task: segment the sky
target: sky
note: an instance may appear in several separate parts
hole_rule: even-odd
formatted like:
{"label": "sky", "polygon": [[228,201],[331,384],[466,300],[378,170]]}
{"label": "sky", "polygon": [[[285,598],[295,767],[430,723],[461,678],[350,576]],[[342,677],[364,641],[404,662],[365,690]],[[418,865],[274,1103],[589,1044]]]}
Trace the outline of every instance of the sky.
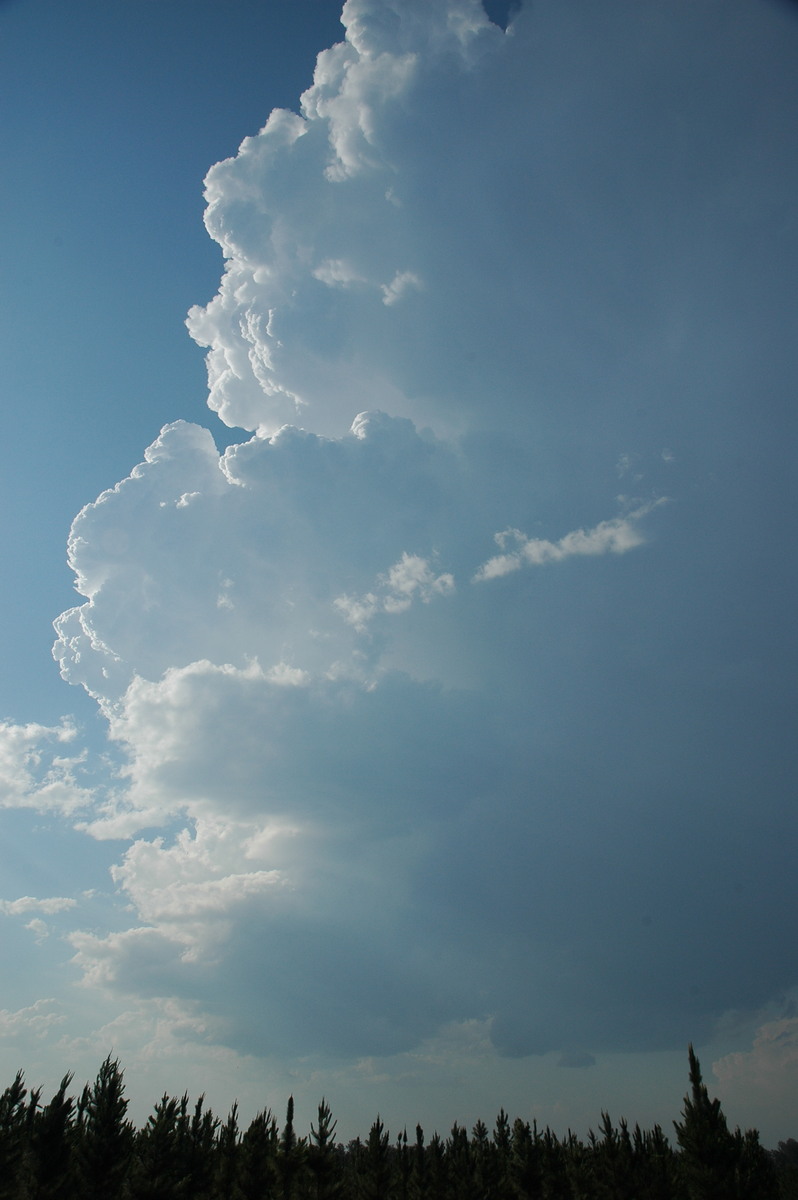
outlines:
{"label": "sky", "polygon": [[794,6],[769,0],[537,0],[513,5],[465,0],[196,0],[125,0],[8,0],[0,6],[2,324],[4,641],[0,743],[0,1068],[53,1088],[67,1069],[88,1080],[109,1050],[120,1056],[138,1121],[162,1092],[201,1094],[222,1114],[236,1097],[244,1115],[295,1096],[300,1125],[326,1095],[344,1137],[363,1134],[379,1111],[389,1128],[449,1129],[499,1112],[585,1134],[603,1110],[670,1131],[686,1090],[688,1041],[733,1124],[759,1127],[767,1146],[794,1135],[798,1104],[795,509],[798,23]]}

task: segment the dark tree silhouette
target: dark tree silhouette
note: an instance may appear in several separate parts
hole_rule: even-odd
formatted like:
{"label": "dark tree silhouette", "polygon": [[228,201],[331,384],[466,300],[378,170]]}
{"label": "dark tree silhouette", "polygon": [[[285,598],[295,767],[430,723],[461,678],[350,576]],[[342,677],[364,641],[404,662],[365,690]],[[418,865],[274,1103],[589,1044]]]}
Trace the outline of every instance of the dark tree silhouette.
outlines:
{"label": "dark tree silhouette", "polygon": [[85,1087],[77,1103],[68,1093],[72,1077],[67,1074],[49,1104],[40,1107],[40,1090],[27,1091],[22,1071],[0,1096],[0,1200],[492,1200],[798,1200],[798,1143],[790,1140],[768,1155],[754,1130],[730,1132],[718,1100],[710,1100],[693,1047],[689,1048],[690,1086],[676,1130],[677,1147],[671,1145],[659,1126],[648,1132],[602,1113],[598,1129],[583,1142],[570,1131],[562,1138],[500,1111],[492,1135],[481,1120],[470,1131],[456,1122],[445,1142],[435,1133],[427,1145],[420,1125],[411,1145],[404,1130],[393,1145],[379,1115],[364,1142],[357,1138],[344,1147],[335,1143],[336,1123],[324,1098],[308,1138],[296,1136],[293,1098],[289,1098],[283,1132],[267,1108],[241,1133],[236,1103],[223,1124],[199,1100],[191,1112],[187,1094],[177,1099],[164,1094],[139,1132],[128,1122],[122,1070],[109,1055],[92,1086]]}
{"label": "dark tree silhouette", "polygon": [[240,1152],[239,1188],[245,1200],[270,1200],[277,1195],[277,1154],[278,1138],[276,1122],[270,1110],[266,1109],[257,1114],[242,1137]]}
{"label": "dark tree silhouette", "polygon": [[78,1161],[82,1194],[86,1200],[117,1200],[121,1195],[133,1148],[134,1130],[126,1115],[128,1102],[124,1094],[123,1074],[118,1062],[109,1055],[102,1064],[92,1088],[85,1087],[78,1105],[79,1155]]}
{"label": "dark tree silhouette", "polygon": [[229,1200],[240,1200],[240,1191],[238,1186],[239,1150],[238,1105],[234,1102],[227,1120],[219,1129],[217,1139],[215,1169],[214,1173],[216,1193],[224,1196]]}
{"label": "dark tree silhouette", "polygon": [[306,1146],[304,1139],[298,1139],[294,1129],[294,1101],[292,1095],[288,1100],[285,1124],[280,1141],[277,1162],[281,1188],[282,1200],[291,1200],[298,1190],[301,1172],[304,1164],[304,1153]]}
{"label": "dark tree silhouette", "polygon": [[389,1145],[390,1136],[378,1115],[371,1127],[368,1137],[360,1153],[356,1178],[358,1200],[390,1200],[394,1195],[394,1182],[391,1149]]}
{"label": "dark tree silhouette", "polygon": [[332,1200],[340,1191],[342,1180],[341,1161],[336,1148],[335,1137],[337,1122],[333,1120],[331,1110],[323,1097],[318,1107],[316,1127],[311,1124],[311,1133],[307,1156],[307,1162],[310,1174],[313,1181],[312,1192],[313,1200]]}
{"label": "dark tree silhouette", "polygon": [[189,1195],[189,1169],[186,1122],[187,1096],[180,1100],[164,1095],[136,1139],[134,1161],[128,1184],[133,1200],[181,1200]]}
{"label": "dark tree silhouette", "polygon": [[23,1165],[26,1139],[25,1135],[29,1120],[25,1100],[27,1093],[23,1072],[19,1071],[11,1085],[5,1089],[0,1097],[0,1200],[13,1200],[17,1193]]}
{"label": "dark tree silhouette", "polygon": [[74,1098],[66,1094],[72,1080],[72,1074],[68,1073],[62,1080],[58,1089],[48,1104],[33,1116],[30,1134],[29,1169],[29,1190],[30,1200],[67,1200],[74,1192],[74,1143],[73,1124],[75,1107]]}
{"label": "dark tree silhouette", "polygon": [[681,1153],[680,1171],[689,1200],[768,1200],[775,1192],[776,1183],[771,1162],[759,1144],[758,1134],[754,1131],[730,1133],[718,1099],[710,1099],[702,1078],[699,1062],[690,1044],[689,1053],[691,1093],[686,1096],[682,1123],[674,1122]]}

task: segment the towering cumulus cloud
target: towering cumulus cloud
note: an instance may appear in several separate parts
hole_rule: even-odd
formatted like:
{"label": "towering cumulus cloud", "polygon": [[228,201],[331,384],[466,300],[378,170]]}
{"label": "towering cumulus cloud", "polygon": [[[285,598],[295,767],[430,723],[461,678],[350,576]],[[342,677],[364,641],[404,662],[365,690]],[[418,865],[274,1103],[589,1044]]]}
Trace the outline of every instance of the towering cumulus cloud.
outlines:
{"label": "towering cumulus cloud", "polygon": [[798,960],[773,919],[796,901],[787,855],[794,750],[787,715],[796,696],[790,587],[796,514],[785,506],[796,367],[794,330],[796,126],[798,32],[786,9],[746,0],[560,0],[523,6],[504,32],[475,0],[346,0],[343,42],[322,52],[298,113],[279,110],[206,178],[207,228],[226,256],[219,294],[189,314],[189,332],[207,352],[210,408],[243,438],[220,455],[208,430],[168,424],[132,474],[75,518],[69,555],[84,602],[57,621],[61,673],[97,698],[123,766],[113,786],[81,809],[83,829],[130,840],[113,873],[133,917],[128,926],[71,935],[87,979],[128,997],[176,999],[205,1015],[217,1041],[250,1054],[386,1055],[409,1050],[457,1023],[482,1021],[500,1055],[562,1051],[566,1061],[591,1062],[587,1052],[679,1046],[708,1035],[724,1011],[755,1011],[798,982]]}

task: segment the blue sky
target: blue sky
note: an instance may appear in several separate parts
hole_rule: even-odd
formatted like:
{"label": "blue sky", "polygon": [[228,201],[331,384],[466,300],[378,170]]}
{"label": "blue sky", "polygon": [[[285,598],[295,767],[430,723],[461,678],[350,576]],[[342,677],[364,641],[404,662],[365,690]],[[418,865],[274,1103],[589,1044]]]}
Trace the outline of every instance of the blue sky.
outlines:
{"label": "blue sky", "polygon": [[280,1108],[290,1090],[309,1115],[323,1093],[349,1134],[373,1120],[443,1129],[499,1110],[585,1131],[603,1106],[648,1124],[678,1115],[691,1039],[734,1123],[759,1125],[768,1143],[787,1136],[798,1088],[795,911],[795,337],[797,24],[791,7],[763,2],[526,4],[496,25],[476,0],[355,0],[326,4],[194,4],[63,5],[14,0],[0,8],[5,403],[4,656],[1,1065],[48,1084],[69,1068],[88,1077],[111,1047],[121,1055],[140,1114],[163,1089]]}

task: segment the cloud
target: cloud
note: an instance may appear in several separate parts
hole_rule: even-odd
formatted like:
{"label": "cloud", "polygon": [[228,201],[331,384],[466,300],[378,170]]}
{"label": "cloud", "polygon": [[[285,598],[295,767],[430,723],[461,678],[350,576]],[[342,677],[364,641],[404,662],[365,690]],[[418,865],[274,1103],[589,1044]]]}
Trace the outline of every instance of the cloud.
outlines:
{"label": "cloud", "polygon": [[48,727],[33,723],[21,725],[0,721],[0,803],[6,807],[22,807],[73,814],[92,803],[94,799],[93,791],[78,782],[78,775],[85,756],[82,750],[72,756],[59,752],[77,739],[77,729],[66,719],[57,726]]}
{"label": "cloud", "polygon": [[50,998],[37,1000],[33,1005],[14,1011],[0,1009],[0,1037],[18,1039],[27,1035],[40,1039],[47,1037],[53,1028],[64,1021],[63,1015],[50,1009],[57,1002]]}
{"label": "cloud", "polygon": [[793,1087],[798,1081],[798,1018],[786,1017],[779,1020],[768,1022],[759,1028],[750,1051],[730,1054],[714,1062],[711,1069],[719,1083],[727,1087],[732,1083],[735,1088],[752,1087],[758,1089],[783,1091],[788,1077],[792,1077]]}
{"label": "cloud", "polygon": [[744,1128],[765,1120],[781,1140],[792,1136],[787,1114],[793,1112],[798,1094],[798,1019],[790,1015],[766,1022],[757,1029],[750,1049],[729,1054],[712,1063],[712,1069],[724,1107]]}
{"label": "cloud", "polygon": [[451,593],[455,589],[454,577],[449,573],[435,574],[426,559],[419,556],[403,553],[401,560],[380,577],[380,595],[370,592],[357,598],[344,595],[335,598],[334,604],[348,622],[359,630],[365,629],[368,623],[377,612],[396,614],[406,611],[416,598],[427,604],[435,597]]}
{"label": "cloud", "polygon": [[[795,131],[782,117],[794,84],[792,37],[776,16],[740,3],[524,7],[506,37],[474,0],[347,0],[346,41],[322,54],[300,115],[279,111],[206,179],[207,226],[227,259],[219,295],[189,315],[191,335],[208,350],[209,404],[224,422],[254,435],[220,454],[209,431],[181,421],[164,427],[138,467],[75,518],[68,551],[82,601],[56,621],[61,674],[97,698],[119,766],[103,792],[78,787],[76,760],[58,756],[71,728],[5,727],[1,762],[10,804],[52,803],[94,837],[127,839],[112,874],[128,920],[70,934],[79,969],[133,1014],[170,1005],[242,1055],[408,1056],[452,1030],[474,1030],[505,1058],[560,1051],[563,1062],[586,1067],[598,1051],[668,1048],[702,1040],[730,1007],[753,1012],[797,978],[798,958],[775,932],[772,913],[793,910],[794,622],[789,557],[796,521],[782,499],[794,468],[782,429],[797,365],[791,326]],[[612,488],[634,468],[635,495],[618,502]]]}
{"label": "cloud", "polygon": [[609,553],[622,554],[643,544],[645,540],[637,524],[640,518],[648,513],[654,505],[647,505],[626,516],[604,521],[590,530],[579,529],[566,534],[556,542],[538,538],[531,539],[515,528],[495,534],[495,540],[503,552],[514,543],[517,548],[492,558],[478,568],[474,578],[477,582],[501,577],[526,566],[540,566],[547,563],[558,562],[573,556],[596,556]]}
{"label": "cloud", "polygon": [[29,896],[25,896],[13,901],[0,900],[0,912],[9,915],[17,915],[32,912],[38,912],[48,914],[53,914],[74,907],[77,902],[74,898],[54,897],[37,899]]}
{"label": "cloud", "polygon": [[409,291],[420,290],[423,286],[422,282],[414,272],[408,271],[397,272],[390,284],[381,286],[383,297],[383,303],[387,306],[392,306],[402,299]]}
{"label": "cloud", "polygon": [[[319,282],[338,293],[345,288],[364,331],[381,323],[379,308],[392,310],[423,283],[401,214],[404,198],[396,186],[399,164],[385,117],[403,106],[443,57],[455,53],[463,70],[483,56],[500,36],[476,0],[464,0],[437,14],[414,2],[399,6],[361,1],[346,4],[342,17],[347,40],[319,54],[313,84],[302,96],[302,116],[277,109],[257,137],[244,139],[237,156],[213,167],[206,179],[206,225],[227,256],[225,275],[218,297],[205,307],[194,306],[189,316],[189,330],[200,345],[208,347],[209,403],[227,424],[268,432],[311,415],[312,428],[341,433],[340,420],[324,421],[319,402],[328,410],[350,373],[345,364],[339,381],[329,351],[338,318],[318,290]],[[318,339],[304,320],[305,313],[316,310]],[[351,388],[338,407],[351,420]],[[300,206],[293,214],[281,199],[291,194],[291,206],[301,196]]]}

